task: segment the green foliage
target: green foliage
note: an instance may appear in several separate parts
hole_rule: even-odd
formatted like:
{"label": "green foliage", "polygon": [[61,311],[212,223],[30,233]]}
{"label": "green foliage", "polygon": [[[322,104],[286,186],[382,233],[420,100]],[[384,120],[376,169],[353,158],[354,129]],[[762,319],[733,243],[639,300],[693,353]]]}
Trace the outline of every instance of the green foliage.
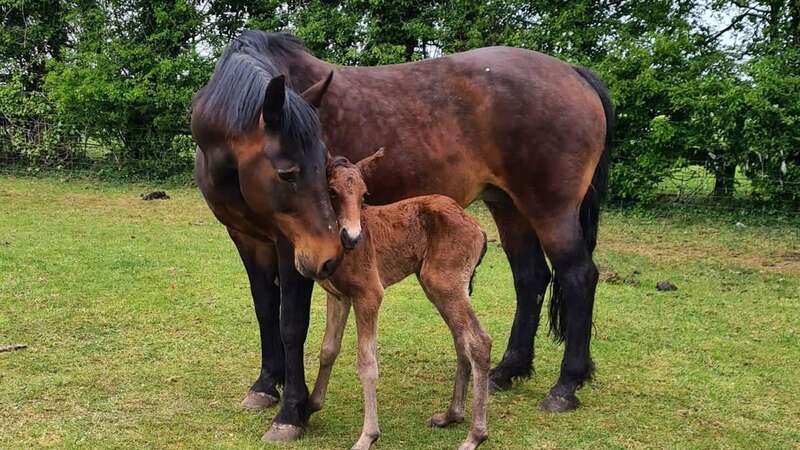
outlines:
{"label": "green foliage", "polygon": [[748,110],[746,115],[744,130],[749,145],[748,156],[745,166],[746,172],[752,180],[755,191],[766,198],[800,201],[800,49],[794,47],[778,54],[767,54],[759,56],[746,65],[747,75],[752,77],[754,87],[747,97]]}
{"label": "green foliage", "polygon": [[668,33],[648,32],[640,36],[631,36],[621,41],[595,68],[609,84],[618,113],[616,136],[611,158],[611,193],[614,198],[624,200],[646,200],[651,199],[659,182],[687,155],[681,129],[676,124],[676,115],[680,114],[678,95],[680,88],[692,84],[703,69],[703,64],[698,63],[700,56],[693,54],[692,36],[685,27]]}
{"label": "green foliage", "polygon": [[[762,0],[745,5],[737,1],[719,0],[707,4],[686,0],[663,0],[604,2],[593,0],[527,2],[520,0],[480,2],[461,0],[302,0],[296,2],[229,0],[201,4],[190,0],[98,0],[54,1],[0,0],[0,123],[16,125],[0,132],[0,152],[18,159],[53,161],[83,157],[87,141],[103,150],[89,153],[113,163],[115,173],[163,177],[186,170],[191,164],[188,124],[190,98],[208,77],[220,50],[244,28],[291,31],[301,37],[315,55],[330,62],[353,65],[402,63],[483,46],[508,45],[534,49],[595,70],[608,83],[619,115],[611,174],[611,196],[619,200],[652,200],[666,176],[689,165],[701,165],[716,176],[715,195],[732,196],[737,166],[752,182],[752,193],[764,199],[799,200],[798,100],[800,9],[788,0]],[[50,124],[45,131],[19,131],[41,122]],[[720,20],[707,20],[713,12],[723,12]],[[737,32],[735,41],[722,39]]]}
{"label": "green foliage", "polygon": [[42,93],[25,91],[24,80],[17,75],[6,83],[0,85],[0,125],[0,162],[51,165],[74,159],[80,156],[80,145],[81,137],[77,130],[60,120],[53,112],[52,105]]}
{"label": "green foliage", "polygon": [[74,11],[71,19],[86,29],[70,51],[64,52],[62,61],[51,63],[45,86],[61,120],[87,131],[88,136],[97,140],[109,150],[108,157],[132,170],[161,177],[190,167],[191,159],[186,157],[184,150],[173,145],[176,136],[188,135],[189,105],[193,94],[207,77],[211,66],[209,60],[200,56],[191,44],[203,24],[198,11],[183,0],[162,2],[143,1],[127,7],[137,16],[121,20],[109,12],[125,5],[114,2]]}

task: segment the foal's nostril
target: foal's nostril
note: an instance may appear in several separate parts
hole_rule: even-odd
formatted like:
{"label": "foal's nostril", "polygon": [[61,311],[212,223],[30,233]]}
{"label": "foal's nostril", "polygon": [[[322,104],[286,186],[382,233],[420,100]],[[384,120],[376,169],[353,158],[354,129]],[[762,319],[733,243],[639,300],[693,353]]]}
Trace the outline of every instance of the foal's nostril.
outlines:
{"label": "foal's nostril", "polygon": [[318,274],[318,278],[323,279],[327,278],[332,275],[336,267],[336,262],[332,259],[328,259],[322,266]]}

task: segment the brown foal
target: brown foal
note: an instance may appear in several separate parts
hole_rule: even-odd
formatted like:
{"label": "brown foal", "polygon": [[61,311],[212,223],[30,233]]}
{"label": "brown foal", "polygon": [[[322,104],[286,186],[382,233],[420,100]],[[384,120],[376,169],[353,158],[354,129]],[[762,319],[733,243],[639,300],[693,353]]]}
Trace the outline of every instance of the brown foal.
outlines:
{"label": "brown foal", "polygon": [[473,381],[473,399],[472,422],[468,437],[460,446],[460,450],[474,449],[487,438],[486,411],[491,345],[491,339],[483,330],[470,305],[470,286],[474,272],[486,250],[486,237],[477,222],[465,213],[453,199],[439,195],[420,196],[383,206],[367,206],[362,203],[367,190],[364,180],[373,162],[383,155],[383,149],[353,165],[344,157],[336,157],[329,163],[328,174],[333,206],[338,218],[344,245],[350,249],[333,275],[319,283],[327,292],[327,321],[320,357],[320,369],[310,401],[312,412],[321,409],[334,362],[340,350],[342,338],[351,303],[355,312],[358,346],[358,371],[364,394],[364,422],[361,436],[352,449],[367,450],[380,436],[377,416],[376,389],[378,370],[376,347],[378,311],[386,288],[415,273],[429,299],[436,307],[452,333],[457,355],[457,365],[453,395],[448,411],[432,416],[428,421],[429,426],[440,427],[463,421],[467,387],[471,370]]}

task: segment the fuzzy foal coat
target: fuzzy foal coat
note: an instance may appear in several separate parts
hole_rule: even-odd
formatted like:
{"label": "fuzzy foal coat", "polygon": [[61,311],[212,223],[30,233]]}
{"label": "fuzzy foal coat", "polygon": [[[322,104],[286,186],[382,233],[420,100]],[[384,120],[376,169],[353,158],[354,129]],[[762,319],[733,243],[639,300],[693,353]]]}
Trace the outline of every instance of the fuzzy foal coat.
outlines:
{"label": "fuzzy foal coat", "polygon": [[487,438],[486,411],[491,345],[491,340],[481,327],[469,303],[470,283],[475,270],[486,250],[486,237],[477,222],[466,214],[454,200],[440,195],[430,195],[405,200],[385,206],[366,206],[361,211],[362,238],[352,251],[346,255],[333,275],[319,284],[328,292],[328,318],[323,346],[320,356],[320,375],[311,398],[312,410],[318,410],[322,406],[332,366],[339,349],[350,303],[355,311],[359,345],[358,363],[359,373],[364,389],[365,415],[362,433],[354,448],[367,450],[379,435],[375,389],[377,378],[376,336],[378,312],[385,288],[402,280],[411,274],[416,274],[426,294],[445,320],[454,338],[458,361],[453,397],[448,411],[431,416],[428,425],[439,427],[463,421],[466,392],[470,371],[473,377],[473,419],[469,435],[459,449],[474,449]]}

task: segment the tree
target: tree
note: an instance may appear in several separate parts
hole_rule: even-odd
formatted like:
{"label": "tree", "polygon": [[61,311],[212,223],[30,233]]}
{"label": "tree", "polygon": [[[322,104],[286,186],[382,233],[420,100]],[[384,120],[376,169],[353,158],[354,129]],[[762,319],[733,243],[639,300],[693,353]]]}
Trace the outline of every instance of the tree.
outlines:
{"label": "tree", "polygon": [[202,25],[202,16],[195,7],[184,0],[146,1],[142,0],[128,1],[113,0],[108,2],[86,1],[71,13],[70,19],[81,30],[72,49],[64,53],[62,60],[52,62],[46,85],[50,98],[55,102],[61,119],[84,131],[112,151],[110,156],[138,171],[153,175],[165,175],[188,166],[192,157],[191,147],[187,147],[189,105],[193,94],[207,78],[211,68],[210,60],[198,54],[196,44]]}

